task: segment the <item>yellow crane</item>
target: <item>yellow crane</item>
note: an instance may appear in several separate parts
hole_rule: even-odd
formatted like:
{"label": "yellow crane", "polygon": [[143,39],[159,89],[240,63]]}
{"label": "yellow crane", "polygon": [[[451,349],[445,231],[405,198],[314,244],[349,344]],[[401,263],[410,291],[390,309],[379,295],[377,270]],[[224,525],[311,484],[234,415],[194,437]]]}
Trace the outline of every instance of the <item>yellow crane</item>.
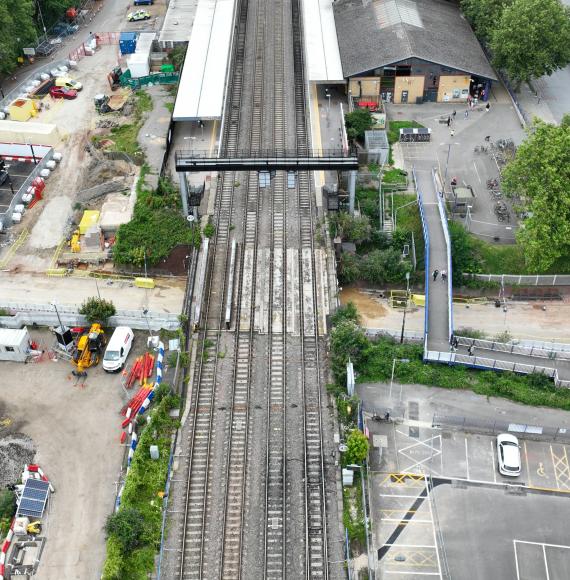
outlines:
{"label": "yellow crane", "polygon": [[104,331],[99,323],[95,323],[91,325],[88,333],[82,335],[79,339],[77,345],[77,349],[72,359],[73,363],[77,366],[77,370],[81,372],[89,367],[97,365],[100,359],[102,350],[105,344]]}

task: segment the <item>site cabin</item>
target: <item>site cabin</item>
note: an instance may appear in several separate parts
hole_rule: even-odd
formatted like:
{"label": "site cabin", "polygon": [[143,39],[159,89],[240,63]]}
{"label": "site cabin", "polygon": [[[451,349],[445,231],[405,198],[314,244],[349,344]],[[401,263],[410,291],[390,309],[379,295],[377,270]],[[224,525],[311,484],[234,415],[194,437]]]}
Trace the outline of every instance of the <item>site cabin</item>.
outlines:
{"label": "site cabin", "polygon": [[29,356],[31,339],[26,327],[22,329],[0,329],[0,361],[6,361],[25,362]]}

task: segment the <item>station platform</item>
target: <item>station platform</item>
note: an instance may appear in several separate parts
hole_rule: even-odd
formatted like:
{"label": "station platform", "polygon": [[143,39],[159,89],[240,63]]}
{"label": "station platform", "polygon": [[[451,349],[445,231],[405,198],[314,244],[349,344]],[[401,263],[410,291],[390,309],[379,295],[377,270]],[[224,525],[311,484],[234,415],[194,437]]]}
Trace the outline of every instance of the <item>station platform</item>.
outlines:
{"label": "station platform", "polygon": [[233,32],[234,15],[236,0],[199,0],[179,87],[173,114],[173,121],[218,120],[222,118],[226,78]]}
{"label": "station platform", "polygon": [[333,10],[333,0],[302,0],[305,44],[305,56],[307,67],[307,75],[310,82],[326,84],[345,84],[343,75]]}

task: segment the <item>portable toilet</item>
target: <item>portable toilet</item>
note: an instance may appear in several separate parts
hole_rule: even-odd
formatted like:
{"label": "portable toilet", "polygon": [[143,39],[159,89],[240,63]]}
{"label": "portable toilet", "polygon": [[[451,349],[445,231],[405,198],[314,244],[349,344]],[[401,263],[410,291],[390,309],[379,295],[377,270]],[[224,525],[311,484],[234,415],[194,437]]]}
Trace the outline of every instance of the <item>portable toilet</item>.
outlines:
{"label": "portable toilet", "polygon": [[29,334],[27,328],[19,329],[8,329],[0,328],[0,360],[21,362],[25,362],[29,355],[31,339]]}

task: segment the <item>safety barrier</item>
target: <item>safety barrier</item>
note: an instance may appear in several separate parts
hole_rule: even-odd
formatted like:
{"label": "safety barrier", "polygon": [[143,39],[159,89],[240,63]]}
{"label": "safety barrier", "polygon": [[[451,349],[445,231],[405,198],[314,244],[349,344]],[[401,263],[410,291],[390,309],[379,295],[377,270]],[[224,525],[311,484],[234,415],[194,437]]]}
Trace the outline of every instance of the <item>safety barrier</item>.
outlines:
{"label": "safety barrier", "polygon": [[425,297],[424,333],[424,353],[427,352],[427,346],[429,330],[429,318],[428,314],[429,310],[429,298],[430,254],[430,244],[429,231],[426,219],[422,193],[418,187],[415,167],[412,167],[412,174],[417,195],[424,239],[425,253],[425,286],[426,290]]}
{"label": "safety barrier", "polygon": [[519,275],[497,274],[467,274],[466,272],[465,277],[475,279],[492,282],[497,282],[503,284],[509,284],[527,286],[570,286],[570,275],[561,275],[557,274],[551,275]]}
{"label": "safety barrier", "polygon": [[479,348],[496,352],[502,352],[552,360],[561,360],[566,361],[570,360],[570,345],[557,345],[560,349],[552,349],[535,346],[527,346],[510,343],[465,337],[456,336],[459,345],[463,346]]}
{"label": "safety barrier", "polygon": [[451,257],[452,253],[448,226],[446,212],[443,202],[443,196],[444,184],[441,183],[434,168],[432,168],[432,177],[437,197],[438,208],[446,245],[447,261],[447,268],[448,276],[447,280],[448,290],[448,339],[451,340],[453,333],[453,302],[452,267],[452,261]]}

